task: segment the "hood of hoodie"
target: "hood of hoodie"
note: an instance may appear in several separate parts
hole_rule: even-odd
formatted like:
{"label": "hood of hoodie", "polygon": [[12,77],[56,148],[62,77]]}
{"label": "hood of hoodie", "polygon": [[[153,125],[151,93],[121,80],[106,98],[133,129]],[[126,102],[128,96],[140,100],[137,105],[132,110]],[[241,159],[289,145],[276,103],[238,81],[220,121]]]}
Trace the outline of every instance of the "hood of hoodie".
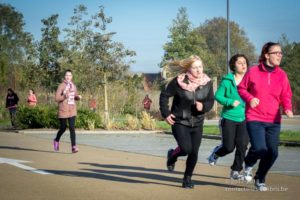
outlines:
{"label": "hood of hoodie", "polygon": [[[245,118],[245,103],[241,98],[238,93],[237,87],[235,81],[234,75],[233,73],[229,73],[229,74],[223,76],[221,81],[222,86],[218,88],[217,93],[216,91],[215,97],[218,102],[223,105],[222,114],[221,116],[227,119],[229,119],[233,121],[240,122],[244,120]],[[232,107],[232,103],[236,100],[240,101],[240,105],[236,107]]]}
{"label": "hood of hoodie", "polygon": [[222,81],[225,80],[230,81],[228,82],[232,82],[231,83],[234,88],[238,88],[237,87],[235,83],[234,74],[233,73],[229,73],[227,74],[222,77]]}

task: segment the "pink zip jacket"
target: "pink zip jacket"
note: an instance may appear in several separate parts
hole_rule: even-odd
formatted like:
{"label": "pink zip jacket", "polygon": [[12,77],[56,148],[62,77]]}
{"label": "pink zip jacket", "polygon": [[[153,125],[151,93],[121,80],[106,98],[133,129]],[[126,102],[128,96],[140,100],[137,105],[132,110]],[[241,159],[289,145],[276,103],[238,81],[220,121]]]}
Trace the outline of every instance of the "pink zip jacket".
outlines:
{"label": "pink zip jacket", "polygon": [[28,95],[27,101],[28,103],[28,105],[32,106],[36,106],[37,102],[37,98],[36,98],[35,94],[31,94],[33,95]]}
{"label": "pink zip jacket", "polygon": [[[246,103],[246,117],[247,121],[257,121],[275,123],[280,123],[281,121],[280,106],[282,106],[285,111],[292,110],[292,105],[291,101],[292,97],[292,93],[290,85],[288,78],[286,74],[279,66],[275,66],[274,71],[270,72],[267,71],[262,63],[257,66],[251,67],[244,77],[240,84],[238,86],[238,91],[241,97]],[[250,100],[255,97],[259,99],[259,104],[257,107],[253,108],[250,107]]]}

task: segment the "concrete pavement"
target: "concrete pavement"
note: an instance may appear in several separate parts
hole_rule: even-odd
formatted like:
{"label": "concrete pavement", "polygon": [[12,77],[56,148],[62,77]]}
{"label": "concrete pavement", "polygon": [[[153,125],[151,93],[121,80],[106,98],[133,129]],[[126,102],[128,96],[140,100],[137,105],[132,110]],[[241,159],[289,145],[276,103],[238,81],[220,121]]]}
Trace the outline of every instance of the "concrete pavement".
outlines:
{"label": "concrete pavement", "polygon": [[[185,160],[179,160],[176,164],[175,172],[171,173],[165,170],[165,158],[156,156],[147,155],[104,149],[83,145],[79,145],[80,152],[76,154],[70,154],[70,144],[62,142],[60,148],[60,152],[53,152],[52,147],[51,140],[18,133],[4,132],[0,132],[0,158],[21,160],[30,162],[16,164],[8,163],[0,163],[0,195],[1,199],[28,199],[32,200],[39,199],[118,199],[126,200],[139,199],[153,199],[157,200],[164,199],[273,199],[295,199],[300,193],[299,189],[300,177],[289,176],[278,174],[271,174],[268,176],[267,183],[271,191],[267,192],[262,192],[254,191],[253,184],[248,184],[240,182],[232,181],[228,178],[229,168],[222,166],[211,167],[206,164],[197,164],[193,178],[196,185],[193,190],[181,188],[181,182],[185,165]],[[23,168],[20,166],[26,166],[47,172],[52,174],[45,175],[37,173],[33,170]]]}
{"label": "concrete pavement", "polygon": [[[177,145],[174,137],[170,134],[137,131],[123,132],[125,131],[112,131],[108,132],[104,130],[100,131],[95,131],[91,133],[87,131],[77,130],[77,143],[96,147],[114,150],[144,154],[159,156],[164,158],[169,148],[175,148]],[[279,157],[271,169],[271,172],[300,176],[300,157],[298,156],[300,153],[300,147],[293,147],[279,146]],[[220,145],[221,141],[219,140],[209,139],[203,138],[201,144],[199,151],[198,158],[198,163],[207,163],[207,158],[211,153],[215,146]],[[36,137],[48,139],[50,142],[55,136],[57,130],[46,131],[34,129],[36,130],[22,130],[23,133]],[[231,167],[234,157],[234,153],[232,153],[223,157],[218,160],[218,165]],[[66,133],[62,136],[61,141],[70,142],[70,135],[67,130]],[[181,159],[186,159],[185,157],[181,157]]]}

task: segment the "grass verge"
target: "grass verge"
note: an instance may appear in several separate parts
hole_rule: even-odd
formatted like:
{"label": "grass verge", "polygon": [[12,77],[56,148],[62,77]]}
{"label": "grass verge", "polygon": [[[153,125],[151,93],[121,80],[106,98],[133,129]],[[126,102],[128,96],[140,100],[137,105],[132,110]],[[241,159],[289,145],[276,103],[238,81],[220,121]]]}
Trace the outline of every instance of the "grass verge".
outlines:
{"label": "grass verge", "polygon": [[[300,142],[300,131],[294,131],[286,130],[282,130],[280,134],[280,141],[287,141],[296,142]],[[220,132],[218,127],[213,125],[204,125],[203,130],[203,134],[206,135],[220,135]],[[157,129],[163,130],[169,132],[171,132],[171,127],[166,122],[162,121],[158,121],[157,124]]]}

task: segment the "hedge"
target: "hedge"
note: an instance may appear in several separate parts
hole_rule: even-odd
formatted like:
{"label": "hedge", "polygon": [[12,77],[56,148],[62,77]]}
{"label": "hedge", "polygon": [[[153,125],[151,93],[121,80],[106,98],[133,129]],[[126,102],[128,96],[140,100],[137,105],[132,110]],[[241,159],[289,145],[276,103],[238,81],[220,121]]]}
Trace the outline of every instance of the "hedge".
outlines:
{"label": "hedge", "polygon": [[[17,116],[18,122],[22,128],[59,128],[59,121],[57,115],[57,106],[40,105],[35,107],[22,106],[18,107]],[[76,128],[91,129],[97,128],[101,128],[103,126],[102,123],[100,116],[99,116],[94,112],[90,110],[80,108],[77,112],[76,123]]]}

